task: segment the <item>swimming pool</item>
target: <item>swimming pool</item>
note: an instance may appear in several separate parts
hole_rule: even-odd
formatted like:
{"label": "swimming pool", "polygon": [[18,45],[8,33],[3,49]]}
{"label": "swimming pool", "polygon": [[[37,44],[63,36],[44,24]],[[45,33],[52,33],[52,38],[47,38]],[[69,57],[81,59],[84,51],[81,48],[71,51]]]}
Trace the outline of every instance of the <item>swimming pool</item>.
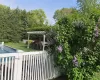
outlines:
{"label": "swimming pool", "polygon": [[3,50],[1,47],[0,50],[0,54],[7,53],[16,53],[17,51],[17,50],[7,46],[3,46]]}

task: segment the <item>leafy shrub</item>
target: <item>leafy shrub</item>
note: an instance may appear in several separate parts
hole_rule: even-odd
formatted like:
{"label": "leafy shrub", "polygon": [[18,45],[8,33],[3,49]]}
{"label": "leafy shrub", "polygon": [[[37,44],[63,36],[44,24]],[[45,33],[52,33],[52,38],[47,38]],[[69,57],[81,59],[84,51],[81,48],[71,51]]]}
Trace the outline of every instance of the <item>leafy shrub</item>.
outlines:
{"label": "leafy shrub", "polygon": [[94,72],[98,71],[100,68],[100,48],[99,50],[100,44],[100,39],[99,30],[99,26],[96,26],[95,21],[94,19],[90,19],[83,16],[84,17],[82,17],[75,19],[66,17],[61,19],[57,24],[59,25],[58,29],[56,29],[57,31],[57,35],[56,40],[57,40],[56,44],[52,46],[52,51],[55,52],[54,54],[56,66],[59,66],[60,68],[60,72],[65,75],[67,75],[70,80],[92,80],[92,78],[94,74]]}
{"label": "leafy shrub", "polygon": [[26,45],[27,44],[29,43],[30,45],[33,41],[34,40],[30,40],[26,41]]}
{"label": "leafy shrub", "polygon": [[43,26],[45,27],[41,26],[43,27],[35,27],[27,29],[29,31],[49,31],[51,27]]}

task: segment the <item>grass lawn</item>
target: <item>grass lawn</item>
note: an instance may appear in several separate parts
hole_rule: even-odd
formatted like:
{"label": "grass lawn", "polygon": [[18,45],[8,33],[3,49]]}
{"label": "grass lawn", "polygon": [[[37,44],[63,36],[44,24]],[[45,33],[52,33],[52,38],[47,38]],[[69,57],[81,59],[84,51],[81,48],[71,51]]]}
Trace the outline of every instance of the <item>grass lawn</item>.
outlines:
{"label": "grass lawn", "polygon": [[10,43],[5,43],[5,45],[13,48],[25,51],[26,52],[33,51],[35,50],[28,48],[30,49],[28,49],[26,44],[22,43],[23,42],[18,43],[8,42]]}

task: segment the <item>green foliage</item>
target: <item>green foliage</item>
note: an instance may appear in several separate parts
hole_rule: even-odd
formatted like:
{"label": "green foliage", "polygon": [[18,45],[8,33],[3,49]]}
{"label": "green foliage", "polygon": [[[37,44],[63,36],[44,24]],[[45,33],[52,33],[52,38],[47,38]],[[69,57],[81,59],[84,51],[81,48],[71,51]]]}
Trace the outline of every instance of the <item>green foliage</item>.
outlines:
{"label": "green foliage", "polygon": [[28,45],[28,42],[30,44],[34,41],[32,40],[28,40],[27,42],[26,40],[26,45]]}
{"label": "green foliage", "polygon": [[57,53],[54,53],[54,57],[56,65],[57,66],[59,66],[61,73],[68,76],[69,80],[95,80],[95,78],[93,77],[95,73],[96,72],[100,71],[100,48],[99,50],[100,44],[100,26],[99,19],[100,15],[99,14],[100,10],[94,7],[94,8],[92,7],[91,11],[90,11],[85,14],[83,13],[85,12],[83,9],[83,12],[80,10],[76,12],[73,12],[73,13],[63,17],[57,21],[58,28],[55,30],[57,31],[56,44],[52,46],[52,51]]}
{"label": "green foliage", "polygon": [[45,27],[37,27],[29,28],[26,30],[31,31],[48,31],[52,28],[47,26],[48,27],[43,26]]}
{"label": "green foliage", "polygon": [[28,12],[28,21],[29,25],[28,23],[29,28],[39,27],[43,27],[45,22],[46,22],[46,16],[43,10],[41,9],[37,10],[33,10]]}
{"label": "green foliage", "polygon": [[[99,54],[100,50],[99,50],[96,48],[100,46],[99,45],[98,40],[100,40],[99,37],[95,37],[94,34],[95,25],[93,19],[92,21],[87,19],[84,19],[83,21],[83,16],[81,19],[73,21],[74,22],[70,22],[70,19],[66,18],[64,18],[58,22],[59,26],[59,28],[57,32],[58,34],[57,38],[57,42],[55,46],[59,46],[59,45],[61,46],[63,50],[60,53],[59,51],[57,47],[56,47],[57,49],[55,49],[57,53],[55,53],[56,64],[60,67],[62,73],[66,73],[64,74],[68,75],[69,79],[74,80],[87,80],[91,79],[92,75],[94,75],[94,72],[99,69],[97,68],[100,64],[99,65],[100,58],[99,60],[100,55]],[[74,57],[78,60],[76,60],[77,63],[73,63]]]}
{"label": "green foliage", "polygon": [[60,20],[60,19],[65,17],[68,16],[74,12],[74,13],[78,11],[74,8],[63,8],[59,10],[56,10],[53,17],[55,20],[56,21]]}
{"label": "green foliage", "polygon": [[[29,29],[30,31],[34,30],[37,30],[37,26],[38,27],[39,27],[38,29],[41,30],[46,29],[44,28],[48,26],[49,25],[45,22],[47,22],[45,13],[44,12],[42,9],[29,11],[30,12],[26,12],[26,10],[22,10],[18,8],[14,9],[13,10],[6,6],[0,5],[0,34],[1,38],[0,36],[0,41],[11,42],[11,41],[16,42],[18,42],[22,40],[23,39],[27,38],[27,33],[26,33]],[[45,28],[48,29],[50,28]]]}
{"label": "green foliage", "polygon": [[[98,9],[100,8],[99,1],[100,3],[100,0],[77,0],[78,6],[80,11],[84,14],[91,14],[93,9]],[[99,10],[97,10],[97,11],[98,11]]]}
{"label": "green foliage", "polygon": [[[6,42],[10,41],[17,42],[21,40],[22,39],[22,35],[24,30],[26,26],[27,25],[22,23],[25,21],[25,19],[24,21],[22,17],[25,17],[25,15],[23,15],[23,11],[22,11],[19,9],[18,8],[14,10],[12,10],[8,7],[5,8],[5,5],[4,7],[0,6],[0,34],[1,36],[0,41],[5,41]],[[26,11],[25,12],[26,14]]]}

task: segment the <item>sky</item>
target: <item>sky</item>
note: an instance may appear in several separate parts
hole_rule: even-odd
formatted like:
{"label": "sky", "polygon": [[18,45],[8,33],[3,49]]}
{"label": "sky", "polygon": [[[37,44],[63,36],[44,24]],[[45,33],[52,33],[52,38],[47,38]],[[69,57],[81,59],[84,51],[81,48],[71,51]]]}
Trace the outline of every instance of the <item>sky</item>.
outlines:
{"label": "sky", "polygon": [[39,9],[43,9],[44,10],[48,20],[50,24],[54,24],[55,22],[53,18],[54,12],[59,9],[66,8],[76,7],[77,3],[77,0],[0,0],[0,4],[6,5],[13,9],[14,8],[18,7],[18,8],[22,9],[26,9],[27,11],[32,10]]}

